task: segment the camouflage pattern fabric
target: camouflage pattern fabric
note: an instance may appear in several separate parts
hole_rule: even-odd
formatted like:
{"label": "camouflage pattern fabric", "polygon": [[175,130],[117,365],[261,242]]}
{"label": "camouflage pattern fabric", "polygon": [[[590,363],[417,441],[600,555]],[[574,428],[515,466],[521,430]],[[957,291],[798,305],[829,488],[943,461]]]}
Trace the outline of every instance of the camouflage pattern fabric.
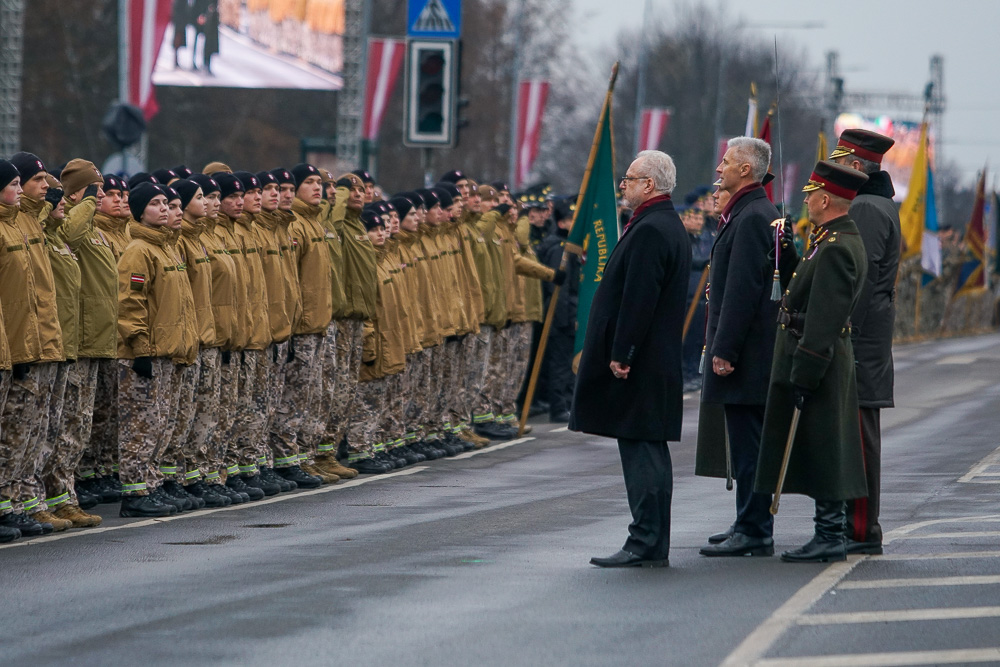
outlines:
{"label": "camouflage pattern fabric", "polygon": [[81,480],[93,477],[95,473],[107,475],[117,470],[118,444],[118,414],[117,410],[118,392],[118,359],[96,359],[97,367],[97,380],[90,440],[78,467],[77,475]]}
{"label": "camouflage pattern fabric", "polygon": [[267,365],[267,370],[269,381],[267,395],[267,411],[264,429],[261,434],[262,440],[261,452],[257,462],[258,466],[266,466],[273,467],[274,459],[270,436],[275,422],[277,411],[283,397],[287,372],[287,358],[289,346],[289,341],[278,343],[272,343],[266,352],[264,360]]}
{"label": "camouflage pattern fabric", "polygon": [[336,360],[335,369],[333,399],[329,412],[325,413],[328,417],[323,443],[339,443],[347,434],[354,403],[357,395],[358,379],[361,363],[363,339],[363,320],[337,320]]}
{"label": "camouflage pattern fabric", "polygon": [[166,446],[163,437],[169,412],[169,398],[174,362],[165,358],[153,358],[152,363],[153,379],[148,379],[140,376],[132,370],[132,360],[118,359],[119,373],[119,475],[125,494],[146,495],[156,487],[160,479],[158,464],[159,458]]}
{"label": "camouflage pattern fabric", "polygon": [[191,365],[175,364],[170,391],[171,408],[167,420],[167,429],[170,434],[170,438],[160,469],[165,476],[183,484],[186,477],[185,461],[190,455],[191,442],[189,436],[196,414],[195,396],[200,372],[199,358]]}
{"label": "camouflage pattern fabric", "polygon": [[223,462],[224,451],[215,436],[220,419],[221,376],[222,372],[221,350],[217,348],[204,348],[199,351],[198,374],[193,397],[193,418],[185,438],[188,444],[183,449],[184,484],[193,483],[202,477],[210,478],[209,482],[214,482],[218,478]]}
{"label": "camouflage pattern fabric", "polygon": [[[61,420],[62,401],[66,379],[64,362],[44,362],[31,365],[27,379],[23,381],[14,380],[0,422],[0,443],[6,440],[10,428],[12,440],[19,443],[20,447],[13,456],[13,473],[10,486],[5,486],[0,495],[13,500],[14,511],[30,513],[43,509],[44,494],[40,478],[42,464],[52,447],[47,440],[51,409],[55,407]],[[19,402],[23,409],[16,408]],[[5,484],[8,480],[0,477]]]}
{"label": "camouflage pattern fabric", "polygon": [[66,384],[63,402],[61,427],[53,438],[53,426],[51,420],[49,427],[50,436],[55,444],[53,452],[43,467],[42,478],[46,494],[45,503],[50,509],[66,502],[75,505],[79,505],[75,490],[75,473],[90,441],[99,365],[97,359],[82,358],[67,366]]}
{"label": "camouflage pattern fabric", "polygon": [[381,441],[376,442],[375,437],[381,417],[386,405],[388,384],[386,376],[369,381],[357,383],[357,400],[353,401],[352,413],[349,419],[348,440],[350,451],[349,462],[368,458],[385,449],[385,443]]}
{"label": "camouflage pattern fabric", "polygon": [[487,392],[487,384],[491,351],[493,347],[493,342],[498,333],[495,327],[483,324],[478,333],[468,336],[471,358],[465,367],[466,375],[465,381],[469,394],[468,399],[472,415],[473,423],[485,423],[493,421],[494,417],[491,404]]}
{"label": "camouflage pattern fabric", "polygon": [[270,433],[270,445],[276,469],[297,464],[299,460],[300,446],[308,451],[309,444],[301,437],[308,420],[314,418],[321,388],[322,352],[326,336],[322,334],[302,334],[293,337],[294,358],[285,364],[285,384],[280,401],[275,411],[274,421]]}
{"label": "camouflage pattern fabric", "polygon": [[230,356],[230,363],[222,363],[220,389],[220,419],[215,436],[223,452],[223,468],[228,470],[238,466],[238,451],[236,437],[239,427],[237,420],[241,412],[245,410],[248,398],[241,395],[239,383],[242,360],[242,351],[233,351]]}
{"label": "camouflage pattern fabric", "polygon": [[314,409],[306,415],[303,427],[299,434],[299,461],[311,461],[316,453],[335,451],[338,443],[326,437],[326,429],[336,396],[336,389],[338,354],[338,340],[340,329],[336,320],[332,320],[328,326],[320,347],[318,362],[317,392],[314,398]]}
{"label": "camouflage pattern fabric", "polygon": [[530,357],[532,330],[532,322],[521,322],[513,324],[507,328],[510,332],[509,345],[506,350],[506,356],[503,375],[503,387],[501,395],[503,414],[507,421],[511,421],[511,417],[517,415],[517,398],[524,381]]}
{"label": "camouflage pattern fabric", "polygon": [[267,350],[245,350],[243,353],[240,374],[240,393],[247,399],[243,405],[244,411],[238,418],[237,441],[239,473],[251,475],[257,473],[257,460],[267,452],[266,427],[268,412],[268,399],[271,383],[269,375],[270,366],[265,359]]}

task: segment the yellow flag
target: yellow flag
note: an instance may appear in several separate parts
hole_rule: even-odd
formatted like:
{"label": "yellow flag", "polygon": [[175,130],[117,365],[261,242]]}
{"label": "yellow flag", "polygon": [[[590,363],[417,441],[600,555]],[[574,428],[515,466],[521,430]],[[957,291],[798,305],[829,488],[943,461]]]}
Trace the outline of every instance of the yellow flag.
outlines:
{"label": "yellow flag", "polygon": [[907,195],[899,210],[903,247],[901,259],[905,259],[921,253],[925,226],[927,187],[927,123],[923,122],[921,126],[918,150],[913,165]]}

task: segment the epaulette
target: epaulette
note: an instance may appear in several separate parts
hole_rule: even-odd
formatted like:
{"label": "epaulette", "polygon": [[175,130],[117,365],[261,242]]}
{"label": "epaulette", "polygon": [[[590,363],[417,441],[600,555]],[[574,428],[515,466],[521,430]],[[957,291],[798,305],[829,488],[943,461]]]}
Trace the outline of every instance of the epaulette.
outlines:
{"label": "epaulette", "polygon": [[837,240],[838,232],[833,232],[829,234],[829,235],[825,240],[830,243],[832,243],[836,241]]}

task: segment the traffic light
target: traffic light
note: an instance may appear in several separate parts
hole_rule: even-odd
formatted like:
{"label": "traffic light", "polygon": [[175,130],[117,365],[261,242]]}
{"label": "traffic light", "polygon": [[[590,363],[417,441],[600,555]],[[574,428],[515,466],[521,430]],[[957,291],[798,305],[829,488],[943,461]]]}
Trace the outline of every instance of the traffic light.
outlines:
{"label": "traffic light", "polygon": [[455,126],[455,43],[450,40],[411,40],[409,44],[409,60],[407,68],[407,96],[404,144],[411,146],[450,146],[454,144]]}

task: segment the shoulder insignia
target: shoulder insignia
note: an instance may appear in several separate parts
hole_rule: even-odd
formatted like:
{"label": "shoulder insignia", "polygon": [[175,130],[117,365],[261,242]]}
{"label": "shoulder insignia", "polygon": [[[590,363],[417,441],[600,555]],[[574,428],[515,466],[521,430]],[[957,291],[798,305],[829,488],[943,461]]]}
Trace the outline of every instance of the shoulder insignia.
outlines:
{"label": "shoulder insignia", "polygon": [[140,291],[143,289],[146,279],[144,274],[132,273],[130,277],[130,285],[132,290],[136,291]]}

